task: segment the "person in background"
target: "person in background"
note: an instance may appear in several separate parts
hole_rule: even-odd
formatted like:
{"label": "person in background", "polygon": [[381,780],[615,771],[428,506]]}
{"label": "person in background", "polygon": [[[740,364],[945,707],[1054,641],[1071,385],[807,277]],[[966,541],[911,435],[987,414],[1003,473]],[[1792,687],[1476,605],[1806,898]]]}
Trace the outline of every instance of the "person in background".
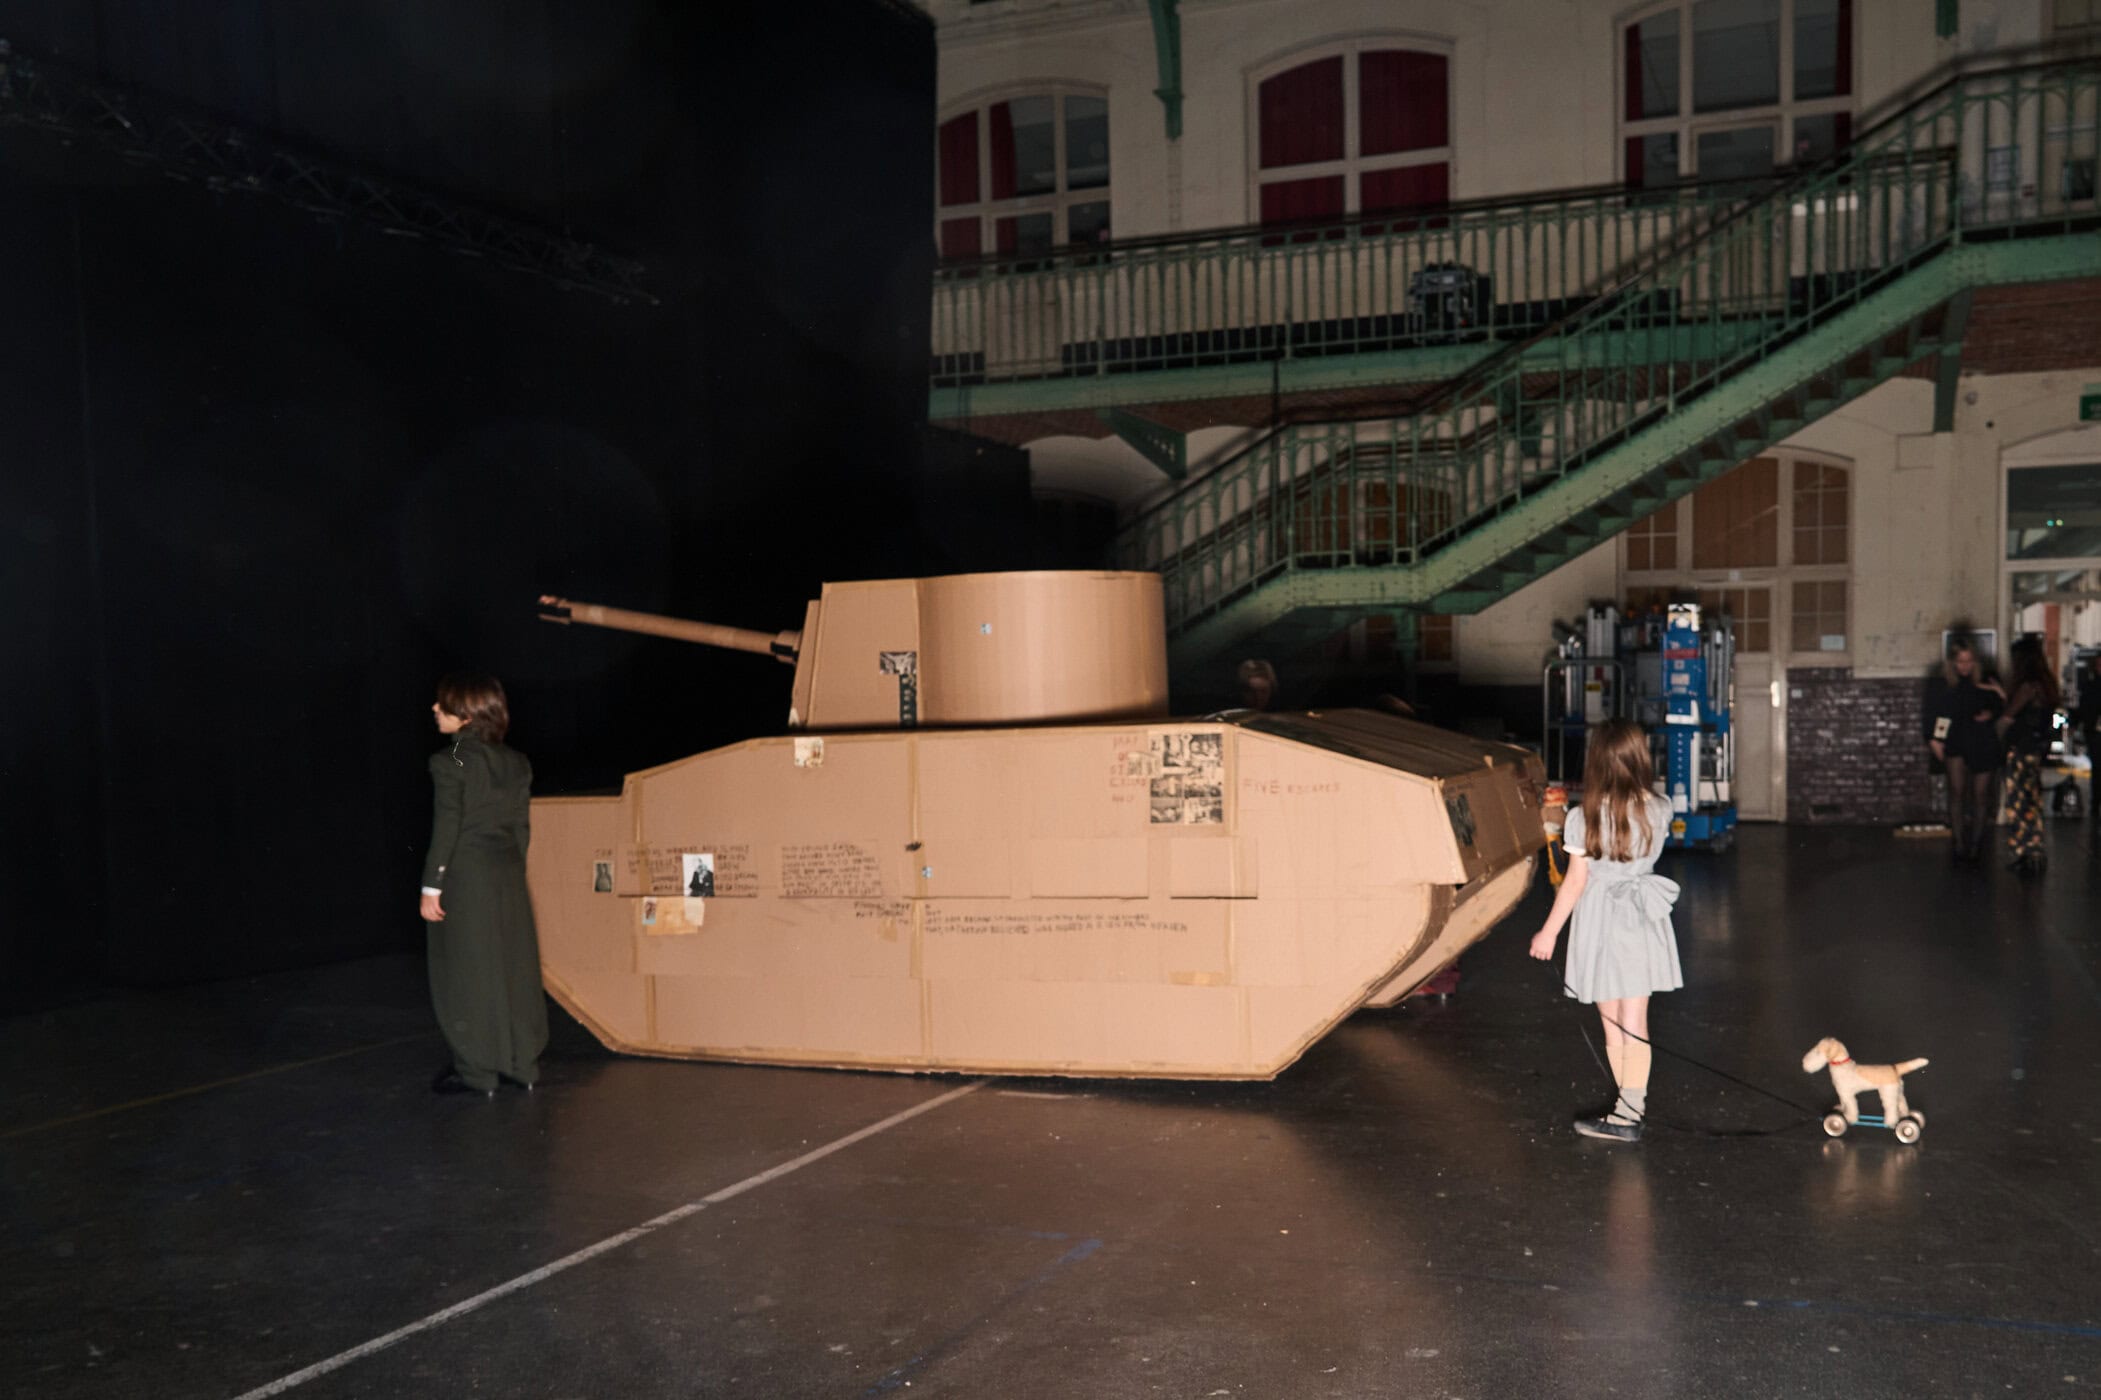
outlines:
{"label": "person in background", "polygon": [[1993,819],[1992,794],[2000,763],[2000,741],[1993,725],[2004,705],[2004,689],[1984,674],[1973,642],[1966,634],[1952,637],[1942,667],[1942,688],[1927,711],[1925,739],[1934,758],[1943,764],[1946,776],[1952,859],[1961,862],[1981,859],[1985,829]]}
{"label": "person in background", "polygon": [[421,913],[428,926],[428,968],[433,1005],[453,1059],[431,1084],[434,1093],[492,1095],[500,1079],[531,1090],[548,1036],[534,916],[526,882],[531,766],[524,756],[504,744],[510,716],[503,686],[492,676],[454,673],[440,680],[432,709],[438,730],[451,742],[428,760],[435,791],[433,829],[423,875]]}
{"label": "person in background", "polygon": [[1236,673],[1239,700],[1242,708],[1258,711],[1269,710],[1277,699],[1278,679],[1273,664],[1264,659],[1250,658],[1239,663]]}
{"label": "person in background", "polygon": [[2086,807],[2090,840],[2101,845],[2101,814],[2094,811],[2094,798],[2097,794],[2094,783],[2094,766],[2101,757],[2101,650],[2089,657],[2086,668],[2077,675],[2076,705],[2072,715],[2073,727],[2080,736],[2082,749],[2088,761],[2088,783]]}
{"label": "person in background", "polygon": [[2040,638],[2025,635],[2012,647],[2011,689],[1995,727],[2005,742],[2008,772],[2008,851],[2011,867],[2023,873],[2038,874],[2045,868],[2047,856],[2044,839],[2041,766],[2048,753],[2061,696]]}

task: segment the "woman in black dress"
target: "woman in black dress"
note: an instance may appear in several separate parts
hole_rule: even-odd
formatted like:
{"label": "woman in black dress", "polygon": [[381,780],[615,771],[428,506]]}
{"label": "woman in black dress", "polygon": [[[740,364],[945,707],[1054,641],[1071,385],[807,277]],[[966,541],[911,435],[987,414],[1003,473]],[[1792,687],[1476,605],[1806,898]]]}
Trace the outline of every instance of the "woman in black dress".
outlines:
{"label": "woman in black dress", "polygon": [[428,761],[435,789],[433,832],[423,876],[421,912],[428,925],[428,965],[434,1007],[453,1060],[432,1084],[436,1093],[493,1093],[500,1078],[531,1089],[548,1034],[533,913],[526,882],[531,764],[504,744],[509,718],[504,688],[493,676],[449,675],[440,682],[433,710],[438,729],[450,742]]}
{"label": "woman in black dress", "polygon": [[2012,688],[1997,726],[2005,739],[2008,771],[2008,845],[2011,866],[2024,873],[2041,873],[2047,863],[2042,822],[2043,811],[2041,767],[2051,741],[2055,716],[2061,697],[2040,638],[2027,635],[2012,647]]}
{"label": "woman in black dress", "polygon": [[2000,742],[1994,723],[2004,706],[2004,692],[1997,682],[1984,675],[1972,641],[1964,635],[1952,639],[1943,663],[1942,687],[1927,712],[1926,740],[1934,758],[1943,764],[1946,776],[1953,859],[1972,862],[1982,856],[1985,830],[1991,821],[1993,789],[2000,763]]}

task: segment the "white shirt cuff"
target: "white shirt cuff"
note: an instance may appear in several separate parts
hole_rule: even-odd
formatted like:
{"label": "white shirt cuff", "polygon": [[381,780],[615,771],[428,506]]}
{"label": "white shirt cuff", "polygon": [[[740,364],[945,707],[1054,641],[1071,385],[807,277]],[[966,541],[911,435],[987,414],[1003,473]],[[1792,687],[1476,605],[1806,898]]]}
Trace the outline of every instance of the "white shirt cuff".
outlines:
{"label": "white shirt cuff", "polygon": [[427,896],[442,895],[441,889],[425,886],[420,888],[422,894]]}

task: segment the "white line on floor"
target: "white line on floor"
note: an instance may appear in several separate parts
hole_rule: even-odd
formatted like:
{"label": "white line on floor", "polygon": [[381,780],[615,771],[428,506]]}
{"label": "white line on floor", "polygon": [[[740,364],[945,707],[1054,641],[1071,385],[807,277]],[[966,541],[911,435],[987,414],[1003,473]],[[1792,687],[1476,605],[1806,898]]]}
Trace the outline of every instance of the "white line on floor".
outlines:
{"label": "white line on floor", "polygon": [[361,1045],[319,1056],[269,1067],[183,1088],[0,1132],[0,1141],[21,1137],[111,1114],[160,1103],[259,1078],[296,1070],[371,1051],[437,1037],[437,1031],[424,1031]]}
{"label": "white line on floor", "polygon": [[258,1400],[277,1395],[505,1297],[715,1205],[787,1175],[850,1146],[977,1090],[986,1082],[981,1080],[962,1086],[883,1119],[804,1154],[668,1212],[407,1325],[236,1397],[240,1400]]}

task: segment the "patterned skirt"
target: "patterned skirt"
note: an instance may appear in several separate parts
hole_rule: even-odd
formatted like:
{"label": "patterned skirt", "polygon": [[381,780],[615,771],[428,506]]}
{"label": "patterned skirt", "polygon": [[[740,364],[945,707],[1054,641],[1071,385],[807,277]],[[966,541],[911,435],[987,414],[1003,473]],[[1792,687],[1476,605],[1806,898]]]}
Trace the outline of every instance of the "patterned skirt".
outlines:
{"label": "patterned skirt", "polygon": [[2040,860],[2044,855],[2043,810],[2040,755],[2017,753],[2010,755],[2007,772],[2008,853],[2015,861]]}

